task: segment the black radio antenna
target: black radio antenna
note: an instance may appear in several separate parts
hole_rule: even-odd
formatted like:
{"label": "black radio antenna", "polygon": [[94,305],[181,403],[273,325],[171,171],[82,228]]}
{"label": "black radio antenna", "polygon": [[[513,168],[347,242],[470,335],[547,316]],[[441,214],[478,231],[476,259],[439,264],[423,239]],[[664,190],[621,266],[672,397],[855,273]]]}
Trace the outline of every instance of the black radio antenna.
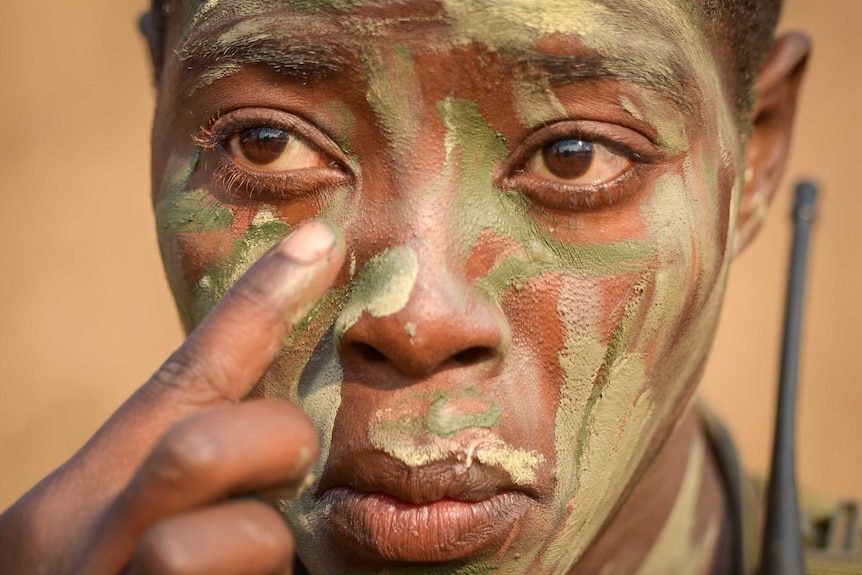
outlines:
{"label": "black radio antenna", "polygon": [[793,214],[793,237],[785,309],[783,344],[770,478],[767,493],[765,530],[763,540],[760,575],[805,575],[801,537],[795,463],[795,420],[798,385],[798,370],[805,275],[811,228],[815,213],[816,186],[810,182],[804,181],[797,184]]}

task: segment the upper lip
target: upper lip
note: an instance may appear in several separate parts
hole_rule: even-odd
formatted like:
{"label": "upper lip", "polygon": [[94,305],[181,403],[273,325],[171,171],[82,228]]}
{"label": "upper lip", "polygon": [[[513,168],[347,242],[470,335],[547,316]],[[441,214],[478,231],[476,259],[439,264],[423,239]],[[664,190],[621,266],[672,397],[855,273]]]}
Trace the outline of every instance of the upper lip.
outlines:
{"label": "upper lip", "polygon": [[468,456],[467,451],[455,453],[444,459],[419,466],[411,466],[384,453],[368,450],[332,460],[321,478],[317,495],[322,496],[329,490],[339,487],[347,487],[363,493],[381,493],[409,503],[422,504],[448,499],[472,502],[485,501],[502,492],[517,491],[533,498],[537,497],[537,489],[531,486],[516,485],[505,471],[496,467],[485,465]]}

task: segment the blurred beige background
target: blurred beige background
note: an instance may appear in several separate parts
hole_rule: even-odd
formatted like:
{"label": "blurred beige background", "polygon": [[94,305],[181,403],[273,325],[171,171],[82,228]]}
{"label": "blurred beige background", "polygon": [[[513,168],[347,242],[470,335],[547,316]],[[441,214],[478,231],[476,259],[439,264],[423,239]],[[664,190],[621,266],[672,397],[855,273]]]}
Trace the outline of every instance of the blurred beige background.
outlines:
{"label": "blurred beige background", "polygon": [[[146,0],[54,2],[50,6],[5,0],[0,5],[0,295],[0,510],[5,509],[31,485],[71,455],[182,339],[159,262],[148,196],[148,132],[153,102],[144,46],[136,35],[135,20]],[[805,28],[815,40],[815,54],[803,95],[789,179],[811,174],[821,182],[825,196],[814,242],[807,308],[799,426],[801,483],[827,495],[862,497],[862,349],[862,185],[862,110],[862,39],[855,28],[862,19],[862,2],[850,0],[787,0],[784,28]],[[719,336],[703,391],[735,433],[746,466],[758,470],[766,467],[770,445],[789,231],[789,190],[779,197],[764,233],[735,265]]]}

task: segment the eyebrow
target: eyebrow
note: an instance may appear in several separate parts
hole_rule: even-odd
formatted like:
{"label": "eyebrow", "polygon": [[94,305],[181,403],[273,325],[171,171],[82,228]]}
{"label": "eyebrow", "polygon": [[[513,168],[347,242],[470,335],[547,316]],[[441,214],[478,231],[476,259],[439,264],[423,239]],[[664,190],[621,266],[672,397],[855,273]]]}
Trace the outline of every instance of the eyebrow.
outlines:
{"label": "eyebrow", "polygon": [[[307,37],[301,42],[290,44],[290,33],[273,24],[271,14],[265,13],[250,17],[226,19],[215,25],[201,25],[192,30],[177,53],[186,72],[184,87],[188,97],[200,89],[249,65],[256,64],[264,65],[284,77],[303,81],[345,75],[357,66],[355,54],[343,46],[322,40],[309,42]],[[687,89],[691,85],[683,66],[674,58],[655,50],[643,54],[633,50],[623,57],[603,55],[594,52],[558,55],[534,51],[524,52],[517,50],[511,55],[526,80],[542,77],[553,85],[574,84],[605,79],[630,82],[642,86],[671,101],[684,110],[691,111],[691,102]]]}
{"label": "eyebrow", "polygon": [[178,52],[186,77],[185,86],[188,97],[200,89],[239,70],[244,66],[255,64],[265,65],[280,75],[301,81],[324,78],[344,73],[352,67],[349,56],[344,50],[329,44],[288,44],[278,31],[262,25],[268,23],[265,18],[257,17],[227,23],[214,29],[208,28],[197,30],[187,38]]}
{"label": "eyebrow", "polygon": [[543,75],[552,85],[564,85],[606,79],[627,81],[643,86],[672,101],[686,110],[691,108],[691,102],[686,89],[687,84],[686,75],[678,64],[672,61],[647,60],[642,58],[621,59],[593,54],[587,55],[552,55],[541,53],[521,54],[516,61],[527,78]]}

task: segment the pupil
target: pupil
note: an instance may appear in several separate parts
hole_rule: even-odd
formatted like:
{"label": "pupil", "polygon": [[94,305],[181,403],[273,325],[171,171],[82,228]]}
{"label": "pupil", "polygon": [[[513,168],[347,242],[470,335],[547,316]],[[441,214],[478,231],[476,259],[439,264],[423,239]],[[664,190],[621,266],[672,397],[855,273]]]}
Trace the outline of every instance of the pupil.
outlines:
{"label": "pupil", "polygon": [[554,176],[564,179],[572,179],[584,175],[590,168],[594,155],[593,143],[578,139],[567,139],[558,141],[544,148],[542,152],[546,167]]}
{"label": "pupil", "polygon": [[247,160],[257,165],[267,165],[278,159],[284,151],[290,138],[289,134],[283,130],[272,127],[255,127],[241,131],[239,138],[240,147]]}

